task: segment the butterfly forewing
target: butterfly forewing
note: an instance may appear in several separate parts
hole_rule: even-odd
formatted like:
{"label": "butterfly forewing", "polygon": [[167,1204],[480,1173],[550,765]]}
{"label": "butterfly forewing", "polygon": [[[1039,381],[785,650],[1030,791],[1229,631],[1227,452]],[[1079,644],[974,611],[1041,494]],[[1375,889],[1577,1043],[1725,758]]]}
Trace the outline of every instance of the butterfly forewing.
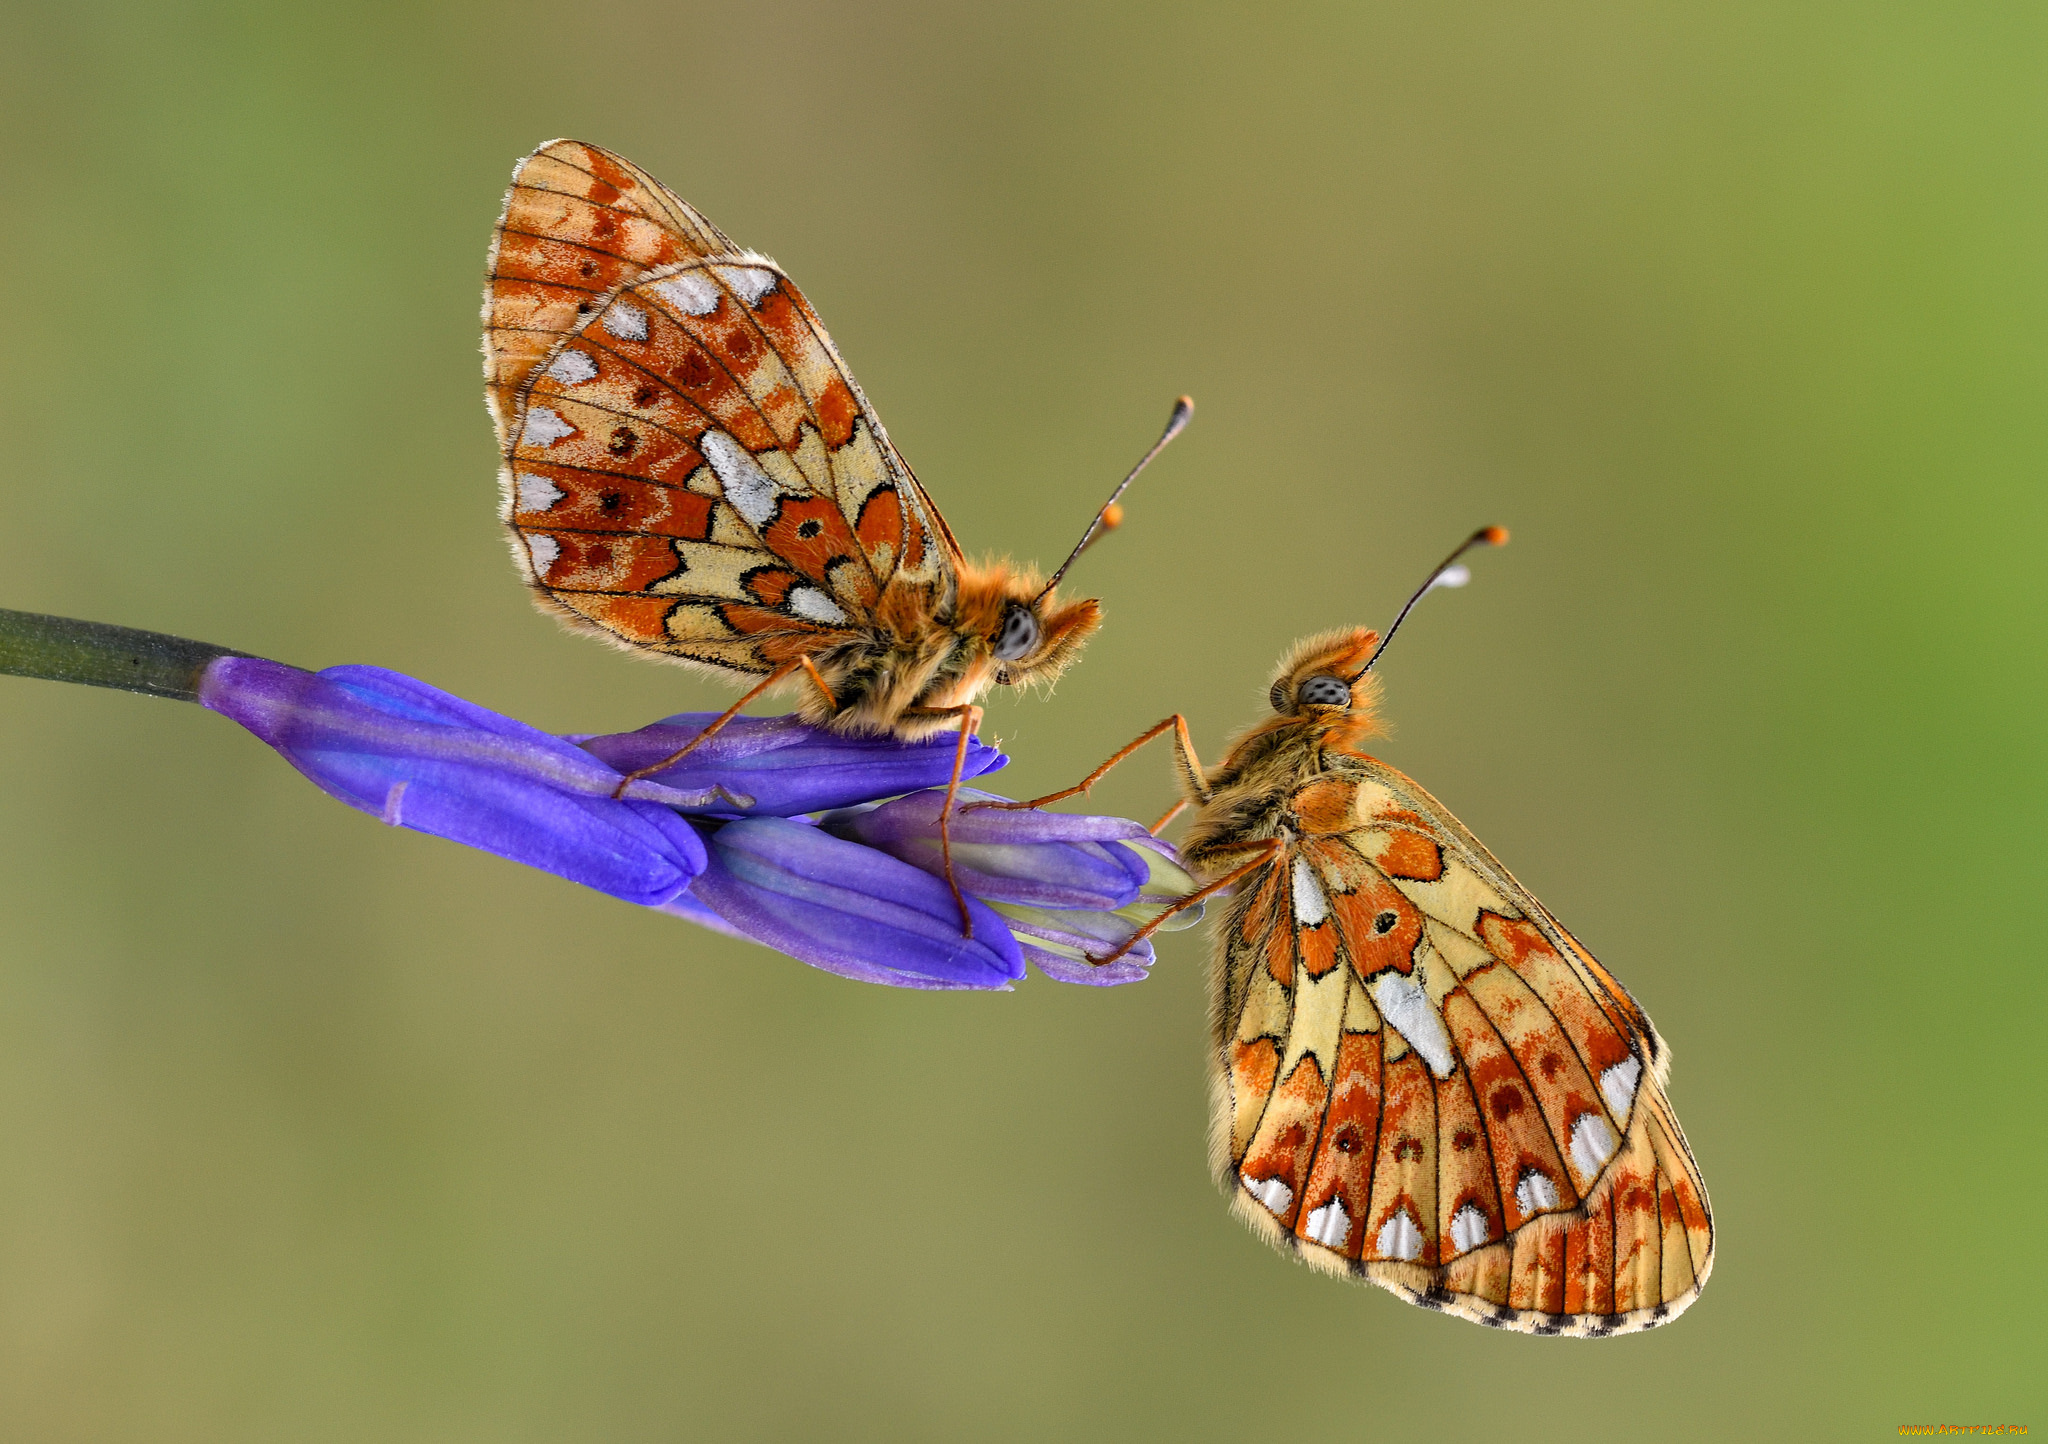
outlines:
{"label": "butterfly forewing", "polygon": [[534,584],[551,604],[618,640],[718,668],[760,674],[866,627],[889,586],[923,588],[928,601],[950,585],[957,548],[881,428],[808,303],[773,261],[739,249],[692,208],[621,158],[577,142],[551,142],[519,168],[498,233],[486,306],[487,381],[506,456],[507,512]]}
{"label": "butterfly forewing", "polygon": [[1664,1047],[1635,1003],[1437,801],[1393,768],[1353,752],[1295,793],[1289,809],[1301,829],[1278,859],[1240,893],[1223,925],[1217,993],[1217,1157],[1242,1214],[1322,1267],[1362,1273],[1411,1299],[1498,1326],[1549,1333],[1601,1334],[1650,1327],[1689,1305],[1711,1265],[1712,1234],[1703,1185],[1661,1088]]}
{"label": "butterfly forewing", "polygon": [[726,254],[736,250],[728,238],[689,205],[622,157],[576,141],[556,140],[542,146],[518,165],[491,246],[484,312],[487,396],[503,447],[509,437],[519,388],[561,339],[588,319],[597,299],[655,267],[692,257]]}

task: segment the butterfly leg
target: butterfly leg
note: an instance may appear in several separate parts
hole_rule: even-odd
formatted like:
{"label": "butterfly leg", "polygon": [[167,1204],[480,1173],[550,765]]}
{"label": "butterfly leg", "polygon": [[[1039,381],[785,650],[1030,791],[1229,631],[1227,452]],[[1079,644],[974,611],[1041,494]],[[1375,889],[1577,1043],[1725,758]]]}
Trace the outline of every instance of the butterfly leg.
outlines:
{"label": "butterfly leg", "polygon": [[657,774],[671,767],[717,733],[751,701],[778,683],[799,671],[803,671],[822,695],[828,706],[837,708],[836,697],[808,656],[800,656],[777,667],[680,749],[658,762],[627,774],[612,794],[614,799],[621,798],[631,783]]}
{"label": "butterfly leg", "polygon": [[1250,861],[1174,903],[1137,931],[1115,951],[1103,956],[1089,955],[1088,961],[1099,966],[1115,961],[1153,933],[1169,918],[1201,902],[1237,882],[1273,860],[1284,850],[1285,841],[1276,838],[1260,841],[1248,841],[1217,846],[1213,851],[1257,849],[1257,854]]}
{"label": "butterfly leg", "polygon": [[[968,810],[985,807],[1008,810],[1037,808],[1078,795],[1084,795],[1113,768],[1147,743],[1171,731],[1173,735],[1177,763],[1186,781],[1199,799],[1206,801],[1208,794],[1202,769],[1194,750],[1184,717],[1176,714],[1152,727],[1114,754],[1078,784],[1032,800],[1019,802],[978,802],[969,804]],[[1171,813],[1157,826],[1162,826],[1176,814]]]}
{"label": "butterfly leg", "polygon": [[1181,812],[1191,805],[1188,799],[1184,798],[1175,803],[1165,814],[1148,829],[1149,833],[1155,836],[1159,835]]}
{"label": "butterfly leg", "polygon": [[971,917],[964,896],[955,879],[951,850],[950,828],[963,773],[968,744],[981,724],[983,712],[977,704],[963,704],[956,706],[937,708],[914,707],[906,709],[906,715],[937,716],[958,716],[959,728],[954,762],[940,816],[940,836],[945,878],[960,914],[963,938],[971,940],[973,936]]}

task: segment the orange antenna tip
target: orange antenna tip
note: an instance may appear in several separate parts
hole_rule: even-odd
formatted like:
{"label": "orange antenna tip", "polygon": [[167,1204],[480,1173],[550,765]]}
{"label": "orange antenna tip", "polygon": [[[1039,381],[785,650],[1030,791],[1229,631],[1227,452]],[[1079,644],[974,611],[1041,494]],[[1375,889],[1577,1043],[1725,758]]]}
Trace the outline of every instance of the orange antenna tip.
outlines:
{"label": "orange antenna tip", "polygon": [[1416,604],[1431,591],[1439,587],[1455,588],[1465,586],[1470,580],[1470,570],[1459,561],[1466,552],[1480,545],[1498,546],[1505,544],[1509,535],[1506,529],[1498,526],[1489,526],[1473,533],[1434,569],[1421,586],[1412,594],[1374,650],[1359,675],[1372,669]]}
{"label": "orange antenna tip", "polygon": [[1101,533],[1118,525],[1122,517],[1119,499],[1123,493],[1159,452],[1185,429],[1193,415],[1193,401],[1183,394],[1177,400],[1162,434],[1118,485],[1090,523],[1081,540],[1033,600],[1034,604],[1051,592],[1074,562]]}

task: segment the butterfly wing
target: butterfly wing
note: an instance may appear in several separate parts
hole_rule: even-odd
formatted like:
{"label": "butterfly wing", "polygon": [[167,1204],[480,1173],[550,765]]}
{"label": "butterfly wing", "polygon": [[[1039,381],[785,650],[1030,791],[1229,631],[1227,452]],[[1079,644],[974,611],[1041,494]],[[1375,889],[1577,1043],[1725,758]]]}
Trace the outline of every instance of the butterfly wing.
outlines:
{"label": "butterfly wing", "polygon": [[1292,799],[1302,835],[1234,904],[1218,939],[1213,1154],[1240,1213],[1262,1233],[1323,1268],[1366,1277],[1413,1301],[1491,1325],[1528,1332],[1597,1335],[1655,1327],[1690,1305],[1712,1268],[1712,1223],[1705,1188],[1663,1090],[1669,1053],[1637,1003],[1433,797],[1394,768],[1355,756]]}
{"label": "butterfly wing", "polygon": [[520,164],[494,236],[484,310],[487,396],[502,447],[505,506],[517,560],[550,608],[617,641],[722,670],[761,674],[794,656],[822,652],[864,632],[887,588],[921,589],[926,611],[952,588],[958,547],[888,438],[808,302],[773,261],[741,249],[679,197],[618,156],[576,141],[553,141]]}

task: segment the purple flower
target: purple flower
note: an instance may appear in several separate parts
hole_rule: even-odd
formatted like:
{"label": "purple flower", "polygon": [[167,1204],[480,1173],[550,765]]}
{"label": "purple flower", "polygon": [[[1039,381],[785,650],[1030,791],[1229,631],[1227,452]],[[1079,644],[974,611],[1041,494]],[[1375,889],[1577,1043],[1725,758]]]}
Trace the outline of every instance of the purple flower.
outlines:
{"label": "purple flower", "polygon": [[[1174,850],[1135,822],[1120,818],[985,808],[955,812],[951,826],[954,875],[962,889],[990,904],[1019,936],[1023,955],[1047,976],[1061,981],[1109,985],[1141,980],[1155,957],[1148,939],[1111,964],[1097,965],[1087,959],[1113,951],[1196,884],[1180,867]],[[884,852],[940,879],[945,873],[938,824],[944,790],[931,789],[868,808],[830,813],[820,820],[824,830]],[[1202,915],[1194,908],[1169,920],[1167,931],[1190,926]],[[1002,800],[982,791],[962,788],[960,803]]]}
{"label": "purple flower", "polygon": [[197,700],[248,728],[330,795],[385,821],[447,838],[545,870],[630,902],[658,905],[679,893],[707,865],[704,845],[675,807],[714,805],[725,800],[709,790],[691,795],[642,783],[627,800],[613,799],[622,775],[577,746],[393,672],[362,666],[335,667],[317,674],[257,658],[221,657],[205,667]]}
{"label": "purple flower", "polygon": [[974,936],[963,936],[959,909],[944,881],[871,847],[830,834],[807,821],[758,816],[707,827],[710,862],[675,912],[702,920],[697,907],[707,908],[725,927],[827,971],[868,982],[923,989],[1002,989],[1024,974],[1022,953],[1012,932],[990,907],[972,896],[966,899]]}
{"label": "purple flower", "polygon": [[[951,777],[957,742],[953,732],[916,742],[903,742],[887,737],[849,736],[810,726],[793,716],[737,718],[674,766],[648,780],[693,796],[717,786],[747,799],[724,810],[735,814],[788,816],[844,806],[945,784]],[[633,772],[675,754],[720,714],[684,712],[629,733],[570,736],[570,740],[620,772]],[[1006,766],[1007,756],[973,737],[968,746],[961,777],[972,778]]]}
{"label": "purple flower", "polygon": [[[954,868],[973,927],[968,937],[944,874],[937,820],[957,747],[950,736],[917,743],[837,735],[787,717],[736,718],[674,767],[627,784],[626,775],[677,752],[717,714],[683,714],[630,733],[558,738],[391,671],[354,665],[313,673],[259,659],[227,655],[205,665],[197,700],[247,727],[328,793],[386,822],[446,837],[778,949],[819,968],[862,981],[928,989],[1007,989],[1030,960],[1052,978],[1103,985],[1140,980],[1153,957],[1149,941],[1108,967],[1085,960],[1114,949],[1192,884],[1168,846],[1125,819],[983,809],[953,816]],[[974,739],[964,762],[967,777],[998,769],[1009,759]],[[962,788],[962,803],[990,795]],[[824,812],[823,826],[797,814]]]}
{"label": "purple flower", "polygon": [[[1145,866],[1147,875],[1135,901],[1114,910],[1050,909],[997,901],[990,905],[1007,919],[1028,960],[1051,980],[1095,986],[1111,986],[1143,980],[1155,958],[1151,939],[1141,940],[1121,957],[1102,965],[1089,961],[1120,948],[1132,935],[1198,886],[1181,867],[1171,846],[1154,838],[1150,844],[1136,840],[1123,846]],[[1202,904],[1174,914],[1158,931],[1178,931],[1195,925],[1203,915]]]}

